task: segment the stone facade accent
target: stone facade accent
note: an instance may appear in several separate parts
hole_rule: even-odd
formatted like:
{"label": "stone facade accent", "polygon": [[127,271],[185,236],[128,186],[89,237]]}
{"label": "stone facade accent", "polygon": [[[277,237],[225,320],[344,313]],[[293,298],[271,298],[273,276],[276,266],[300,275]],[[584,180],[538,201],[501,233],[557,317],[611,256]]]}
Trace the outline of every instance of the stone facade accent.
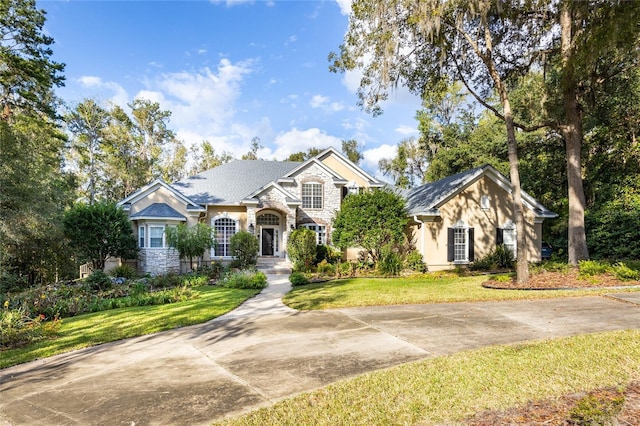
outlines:
{"label": "stone facade accent", "polygon": [[306,209],[302,207],[298,207],[296,214],[297,219],[296,226],[307,223],[315,223],[327,226],[327,242],[331,242],[331,225],[334,215],[341,208],[342,194],[342,187],[334,183],[333,176],[329,174],[317,165],[313,164],[295,176],[296,185],[287,189],[293,193],[300,199],[302,199],[302,185],[305,183],[321,183],[323,188],[323,209]]}
{"label": "stone facade accent", "polygon": [[152,275],[162,275],[170,272],[175,273],[180,273],[180,261],[179,254],[175,249],[169,248],[157,249],[141,249],[139,252],[139,263],[141,271]]}

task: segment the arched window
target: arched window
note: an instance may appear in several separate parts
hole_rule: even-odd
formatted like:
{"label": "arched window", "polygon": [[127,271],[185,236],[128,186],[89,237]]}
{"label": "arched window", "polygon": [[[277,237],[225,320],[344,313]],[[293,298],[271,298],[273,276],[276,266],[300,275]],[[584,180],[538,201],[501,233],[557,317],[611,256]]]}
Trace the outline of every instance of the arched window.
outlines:
{"label": "arched window", "polygon": [[258,226],[259,225],[279,225],[280,220],[278,216],[274,214],[270,213],[266,213],[257,217],[256,221]]}
{"label": "arched window", "polygon": [[215,256],[220,256],[227,257],[231,256],[230,247],[230,239],[237,231],[238,222],[232,218],[226,217],[221,217],[213,220],[213,227],[215,231],[216,246],[215,249]]}

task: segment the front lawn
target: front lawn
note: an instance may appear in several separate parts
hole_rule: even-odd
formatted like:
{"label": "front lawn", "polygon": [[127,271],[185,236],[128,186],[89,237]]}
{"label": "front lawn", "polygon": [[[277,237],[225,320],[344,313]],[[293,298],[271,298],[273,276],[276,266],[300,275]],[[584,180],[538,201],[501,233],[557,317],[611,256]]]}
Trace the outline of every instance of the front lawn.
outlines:
{"label": "front lawn", "polygon": [[182,302],[163,305],[123,308],[99,312],[63,319],[56,338],[41,341],[19,348],[0,351],[0,369],[14,365],[86,347],[189,325],[203,323],[222,315],[234,309],[247,299],[260,292],[260,290],[233,289],[214,286],[202,286],[191,288],[200,297]]}
{"label": "front lawn", "polygon": [[611,293],[612,289],[557,290],[541,291],[513,290],[500,290],[483,288],[481,284],[487,280],[488,276],[476,276],[466,277],[454,276],[425,275],[411,278],[350,278],[296,287],[283,298],[284,303],[294,309],[305,310],[405,304],[416,304],[507,300],[533,299],[593,295]]}
{"label": "front lawn", "polygon": [[464,352],[449,356],[429,359],[363,375],[281,401],[270,407],[263,408],[238,418],[220,422],[228,426],[251,425],[401,425],[464,424],[466,418],[484,410],[493,410],[525,405],[529,401],[538,401],[605,387],[626,387],[631,381],[640,379],[640,329],[571,337],[547,341],[486,348]]}

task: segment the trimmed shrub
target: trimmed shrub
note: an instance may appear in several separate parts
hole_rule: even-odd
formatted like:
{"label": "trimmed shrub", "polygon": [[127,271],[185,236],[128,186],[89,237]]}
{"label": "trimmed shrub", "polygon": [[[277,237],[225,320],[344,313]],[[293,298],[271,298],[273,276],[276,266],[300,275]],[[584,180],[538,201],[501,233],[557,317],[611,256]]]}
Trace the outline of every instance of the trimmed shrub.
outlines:
{"label": "trimmed shrub", "polygon": [[416,250],[411,250],[406,256],[405,263],[406,267],[411,270],[417,272],[422,273],[426,272],[427,268],[425,263],[424,263],[422,255]]}
{"label": "trimmed shrub", "polygon": [[244,230],[233,235],[230,239],[230,249],[232,254],[239,263],[239,267],[243,269],[256,264],[259,250],[259,246],[257,238],[252,234]]}
{"label": "trimmed shrub", "polygon": [[308,283],[310,282],[307,278],[304,273],[300,272],[294,272],[290,275],[289,279],[293,287],[298,286],[309,284]]}
{"label": "trimmed shrub", "polygon": [[338,276],[342,277],[349,276],[353,276],[354,273],[355,275],[355,263],[349,262],[340,262],[337,266],[337,270]]}
{"label": "trimmed shrub", "polygon": [[120,265],[110,271],[109,274],[113,277],[120,277],[128,279],[133,279],[136,275],[136,273],[135,269],[128,265]]}
{"label": "trimmed shrub", "polygon": [[85,280],[85,282],[89,287],[93,291],[103,291],[107,290],[112,287],[112,282],[110,277],[105,273],[101,270],[94,270]]}
{"label": "trimmed shrub", "polygon": [[199,274],[207,276],[210,279],[219,279],[223,273],[225,269],[224,265],[219,262],[213,262],[212,260],[211,265],[207,266],[202,266],[195,271]]}
{"label": "trimmed shrub", "polygon": [[220,285],[228,288],[241,289],[262,289],[267,287],[267,282],[266,275],[261,272],[244,270],[229,274],[219,282]]}
{"label": "trimmed shrub", "polygon": [[298,271],[309,271],[316,257],[316,241],[317,237],[315,232],[306,228],[301,228],[291,232],[288,240],[287,247],[288,254],[294,265],[294,269]]}
{"label": "trimmed shrub", "polygon": [[336,271],[336,269],[334,265],[330,263],[325,259],[324,258],[317,266],[317,272],[322,275],[326,275],[331,276],[335,275]]}
{"label": "trimmed shrub", "polygon": [[182,282],[182,278],[178,275],[174,273],[167,273],[169,274],[155,276],[149,279],[149,285],[153,288],[166,288],[179,286]]}
{"label": "trimmed shrub", "polygon": [[342,257],[342,253],[329,245],[321,244],[316,246],[316,251],[315,264],[318,265],[324,260],[329,263],[334,265],[341,261]]}
{"label": "trimmed shrub", "polygon": [[386,246],[381,252],[380,259],[378,263],[377,268],[380,273],[384,275],[395,276],[399,275],[402,269],[402,260],[401,256],[390,247]]}

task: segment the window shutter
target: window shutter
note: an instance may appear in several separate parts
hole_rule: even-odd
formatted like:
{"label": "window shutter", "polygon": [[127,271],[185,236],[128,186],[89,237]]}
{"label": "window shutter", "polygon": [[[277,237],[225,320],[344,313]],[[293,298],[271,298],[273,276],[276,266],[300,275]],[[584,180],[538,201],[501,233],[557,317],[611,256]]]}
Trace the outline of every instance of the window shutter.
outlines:
{"label": "window shutter", "polygon": [[503,244],[504,242],[503,233],[504,235],[504,230],[501,228],[496,228],[496,244],[497,246]]}
{"label": "window shutter", "polygon": [[468,240],[469,256],[468,258],[469,262],[475,261],[474,260],[474,228],[469,228],[468,231],[468,236],[469,242]]}
{"label": "window shutter", "polygon": [[452,262],[454,261],[454,228],[449,228],[447,229],[448,233],[447,255],[447,261]]}

